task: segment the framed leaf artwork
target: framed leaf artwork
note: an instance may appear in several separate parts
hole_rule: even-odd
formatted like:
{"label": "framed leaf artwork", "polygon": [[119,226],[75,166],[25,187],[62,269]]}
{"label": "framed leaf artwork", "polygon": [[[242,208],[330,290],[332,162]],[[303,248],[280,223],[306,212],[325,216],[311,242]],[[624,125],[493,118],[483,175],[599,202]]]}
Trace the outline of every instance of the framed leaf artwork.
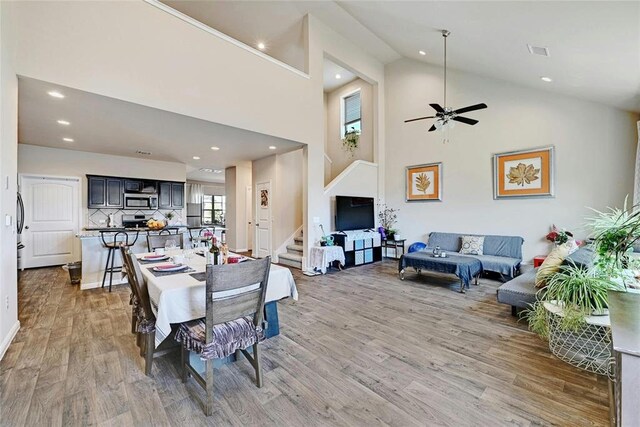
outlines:
{"label": "framed leaf artwork", "polygon": [[442,201],[442,163],[432,163],[430,164],[417,165],[407,167],[405,180],[406,184],[406,201],[410,202],[415,201]]}
{"label": "framed leaf artwork", "polygon": [[554,197],[554,146],[549,147],[495,154],[493,158],[494,182],[494,199],[509,198]]}

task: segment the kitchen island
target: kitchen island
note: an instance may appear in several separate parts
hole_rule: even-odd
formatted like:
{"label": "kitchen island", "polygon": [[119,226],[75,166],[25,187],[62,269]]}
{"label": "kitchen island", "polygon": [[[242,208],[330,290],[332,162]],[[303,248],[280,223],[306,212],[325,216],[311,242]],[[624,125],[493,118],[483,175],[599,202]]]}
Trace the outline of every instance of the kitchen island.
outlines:
{"label": "kitchen island", "polygon": [[[100,232],[107,232],[111,233],[124,232],[129,233],[129,240],[133,241],[137,231],[138,237],[135,243],[131,248],[132,252],[136,254],[148,252],[147,243],[147,235],[156,235],[163,231],[166,235],[166,230],[173,234],[182,234],[186,246],[191,240],[191,232],[195,238],[199,230],[207,227],[196,227],[176,225],[177,226],[168,226],[161,230],[153,230],[145,227],[133,228],[116,227],[112,228],[86,227],[81,234],[77,235],[81,244],[82,273],[81,288],[83,290],[101,287],[107,260],[108,252],[103,243]],[[112,285],[127,284],[126,280],[123,280],[121,274],[115,273],[113,279]],[[120,254],[117,250],[114,266],[121,266],[122,262]],[[225,229],[216,227],[215,234],[219,239],[221,232]],[[107,274],[106,287],[110,278]],[[108,242],[109,237],[105,236]]]}

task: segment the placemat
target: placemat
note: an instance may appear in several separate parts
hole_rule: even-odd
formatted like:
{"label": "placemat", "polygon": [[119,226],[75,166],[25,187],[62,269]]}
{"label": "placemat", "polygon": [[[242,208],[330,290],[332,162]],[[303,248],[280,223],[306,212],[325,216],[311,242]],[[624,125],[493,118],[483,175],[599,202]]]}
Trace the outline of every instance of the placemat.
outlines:
{"label": "placemat", "polygon": [[170,256],[169,258],[156,260],[145,260],[141,258],[138,258],[139,263],[142,264],[151,264],[161,262],[169,262],[170,260]]}
{"label": "placemat", "polygon": [[198,273],[194,273],[190,274],[190,276],[199,281],[204,282],[206,281],[206,273],[204,272],[200,272]]}
{"label": "placemat", "polygon": [[179,274],[190,273],[195,271],[193,268],[189,267],[187,269],[176,271],[161,272],[155,271],[154,272],[153,267],[149,267],[148,269],[151,273],[152,274],[157,277],[161,277],[170,275]]}

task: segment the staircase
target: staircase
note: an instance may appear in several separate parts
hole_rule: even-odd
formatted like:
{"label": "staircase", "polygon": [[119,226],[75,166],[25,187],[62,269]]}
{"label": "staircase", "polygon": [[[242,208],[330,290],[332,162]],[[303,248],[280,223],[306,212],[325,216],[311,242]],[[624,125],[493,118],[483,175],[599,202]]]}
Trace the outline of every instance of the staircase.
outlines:
{"label": "staircase", "polygon": [[294,237],[294,244],[286,245],[287,252],[278,255],[279,263],[293,268],[302,269],[303,243],[302,237]]}

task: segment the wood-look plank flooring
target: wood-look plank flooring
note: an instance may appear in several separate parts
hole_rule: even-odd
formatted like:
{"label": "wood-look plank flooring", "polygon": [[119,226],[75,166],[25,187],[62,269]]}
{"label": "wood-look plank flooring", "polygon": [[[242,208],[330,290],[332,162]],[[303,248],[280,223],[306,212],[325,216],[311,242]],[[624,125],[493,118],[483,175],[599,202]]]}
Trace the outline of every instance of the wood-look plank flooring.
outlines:
{"label": "wood-look plank flooring", "polygon": [[606,379],[577,370],[551,356],[546,345],[510,315],[510,308],[495,302],[496,282],[484,278],[465,295],[455,292],[458,282],[450,277],[408,274],[407,280],[399,281],[395,273],[396,261],[386,260],[381,263],[313,277],[294,272],[300,295],[299,302],[285,301],[279,304],[281,335],[263,343],[265,386],[256,389],[252,369],[246,359],[215,371],[216,408],[213,417],[205,418],[202,411],[203,390],[192,380],[183,386],[178,376],[178,353],[171,353],[154,359],[153,378],[143,375],[143,363],[130,330],[129,289],[118,285],[111,294],[101,289],[82,291],[68,283],[68,274],[60,268],[33,269],[19,274],[19,316],[22,328],[0,364],[0,426],[168,425],[181,426],[217,425],[338,426],[392,425],[396,426],[607,425],[608,408]]}

